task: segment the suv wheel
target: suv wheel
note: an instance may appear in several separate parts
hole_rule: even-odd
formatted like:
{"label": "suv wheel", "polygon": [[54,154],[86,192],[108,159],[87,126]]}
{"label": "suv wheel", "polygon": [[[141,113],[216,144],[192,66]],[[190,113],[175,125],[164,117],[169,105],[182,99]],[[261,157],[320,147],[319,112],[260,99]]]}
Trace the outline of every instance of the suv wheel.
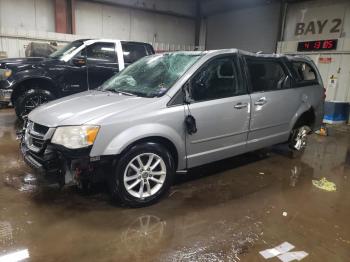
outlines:
{"label": "suv wheel", "polygon": [[109,184],[111,192],[113,198],[121,201],[122,203],[131,207],[140,207],[150,205],[158,201],[168,190],[172,183],[175,171],[173,158],[166,148],[156,143],[145,143],[143,144],[135,145],[121,157],[117,164],[117,166]]}
{"label": "suv wheel", "polygon": [[18,98],[15,102],[15,110],[18,117],[19,118],[23,118],[23,116],[27,115],[34,109],[42,104],[43,104],[52,100],[56,98],[55,97],[51,92],[47,90],[37,89],[31,89],[29,90],[28,90]]}
{"label": "suv wheel", "polygon": [[292,157],[296,157],[300,155],[304,152],[308,142],[308,135],[311,131],[310,127],[309,127],[305,125],[293,129],[291,137],[289,143],[289,149],[290,147],[292,153]]}

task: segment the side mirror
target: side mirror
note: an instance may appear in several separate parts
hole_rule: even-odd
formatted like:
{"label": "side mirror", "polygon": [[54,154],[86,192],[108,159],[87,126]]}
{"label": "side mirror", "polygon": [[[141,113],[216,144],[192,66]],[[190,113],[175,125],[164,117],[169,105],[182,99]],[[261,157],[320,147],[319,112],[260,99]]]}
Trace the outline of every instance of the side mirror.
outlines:
{"label": "side mirror", "polygon": [[77,66],[82,66],[86,65],[86,61],[85,57],[80,56],[72,58],[72,63]]}

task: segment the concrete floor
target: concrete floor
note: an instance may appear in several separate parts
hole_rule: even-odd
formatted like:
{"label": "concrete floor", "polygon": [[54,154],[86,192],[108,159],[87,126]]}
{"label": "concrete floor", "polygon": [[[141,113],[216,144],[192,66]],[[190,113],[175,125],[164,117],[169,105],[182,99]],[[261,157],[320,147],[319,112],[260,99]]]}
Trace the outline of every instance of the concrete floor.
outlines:
{"label": "concrete floor", "polygon": [[[247,154],[193,170],[187,175],[179,176],[168,197],[152,207],[137,209],[127,209],[111,204],[103,186],[97,187],[92,195],[83,196],[73,188],[66,188],[61,191],[53,187],[38,187],[22,184],[23,177],[31,172],[21,161],[15,136],[16,121],[13,110],[0,110],[0,257],[11,252],[28,249],[31,261],[266,261],[258,252],[273,247],[287,241],[295,246],[294,251],[306,251],[309,255],[301,261],[350,261],[350,130],[345,126],[335,129],[329,137],[312,136],[310,145],[301,159],[290,159],[282,151],[274,149],[264,152]],[[336,184],[337,188],[336,192],[328,192],[314,187],[312,181],[325,177]],[[268,261],[281,261],[275,257]]]}

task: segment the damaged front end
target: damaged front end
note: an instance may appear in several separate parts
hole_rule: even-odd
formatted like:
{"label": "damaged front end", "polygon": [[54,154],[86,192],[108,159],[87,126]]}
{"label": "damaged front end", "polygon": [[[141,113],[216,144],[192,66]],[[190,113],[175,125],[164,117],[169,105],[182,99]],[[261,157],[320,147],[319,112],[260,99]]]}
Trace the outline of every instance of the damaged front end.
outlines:
{"label": "damaged front end", "polygon": [[110,166],[112,162],[112,158],[106,157],[102,158],[98,157],[90,158],[91,146],[83,149],[68,149],[62,146],[50,143],[56,129],[56,128],[47,127],[28,120],[25,122],[23,130],[17,134],[20,141],[20,147],[25,163],[34,170],[37,175],[38,180],[47,183],[57,183],[61,186],[68,185],[76,185],[80,186],[89,183],[95,183],[104,180]]}

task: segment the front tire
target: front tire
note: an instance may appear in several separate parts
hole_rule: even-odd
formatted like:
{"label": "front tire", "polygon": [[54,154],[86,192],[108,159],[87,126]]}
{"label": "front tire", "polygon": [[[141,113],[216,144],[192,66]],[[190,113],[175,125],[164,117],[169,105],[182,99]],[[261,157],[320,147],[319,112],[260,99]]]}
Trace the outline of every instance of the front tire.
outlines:
{"label": "front tire", "polygon": [[141,207],[150,205],[155,203],[167,193],[173,181],[175,171],[173,158],[167,149],[161,145],[156,143],[149,142],[140,144],[134,146],[124,154],[120,158],[115,168],[115,172],[111,177],[109,184],[110,189],[113,199],[121,201],[121,203],[130,207]]}
{"label": "front tire", "polygon": [[15,102],[15,110],[17,117],[21,119],[25,116],[29,114],[32,110],[41,105],[55,99],[55,98],[54,94],[47,90],[41,89],[32,89],[28,90],[19,97]]}

